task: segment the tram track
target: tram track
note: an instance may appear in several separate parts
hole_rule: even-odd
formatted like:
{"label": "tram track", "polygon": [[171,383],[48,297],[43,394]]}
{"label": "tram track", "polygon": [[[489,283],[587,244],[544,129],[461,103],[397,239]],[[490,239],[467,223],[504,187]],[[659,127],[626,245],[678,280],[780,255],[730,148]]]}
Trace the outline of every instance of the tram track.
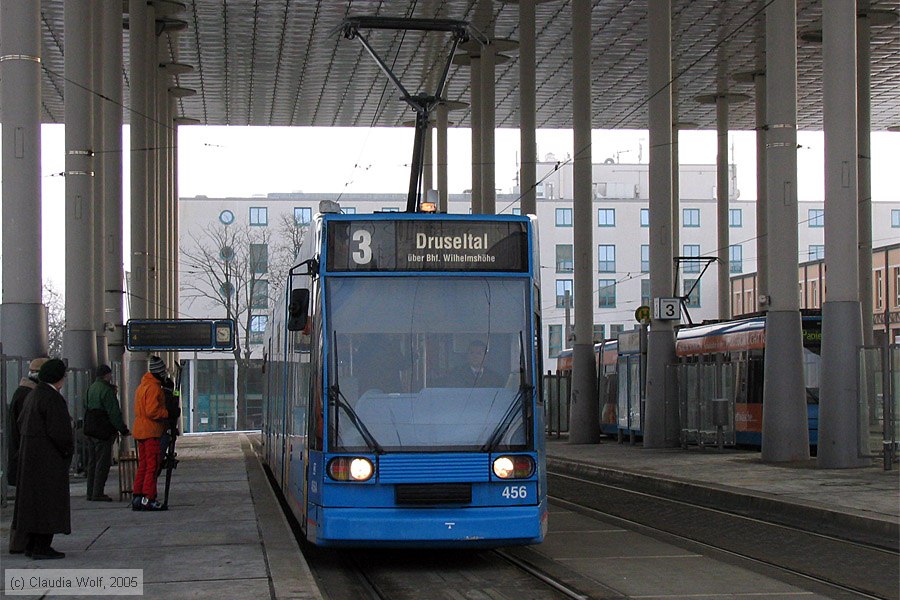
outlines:
{"label": "tram track", "polygon": [[678,545],[687,545],[713,557],[772,575],[785,577],[806,588],[811,584],[831,597],[900,598],[898,583],[900,555],[894,550],[806,530],[793,526],[707,507],[642,491],[637,491],[568,474],[551,471],[548,475],[551,501],[561,507]]}

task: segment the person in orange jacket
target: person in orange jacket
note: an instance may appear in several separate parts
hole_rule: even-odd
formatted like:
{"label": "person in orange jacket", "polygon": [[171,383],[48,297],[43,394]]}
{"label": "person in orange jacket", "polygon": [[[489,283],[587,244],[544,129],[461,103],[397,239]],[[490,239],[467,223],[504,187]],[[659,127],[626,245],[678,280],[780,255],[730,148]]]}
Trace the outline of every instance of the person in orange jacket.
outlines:
{"label": "person in orange jacket", "polygon": [[166,510],[164,506],[157,499],[157,481],[160,452],[160,439],[164,431],[168,415],[165,404],[165,397],[162,384],[168,374],[165,362],[157,356],[151,356],[148,366],[149,372],[144,374],[135,393],[134,408],[135,418],[131,434],[138,444],[138,465],[133,486],[132,510],[139,511],[143,510],[150,511]]}

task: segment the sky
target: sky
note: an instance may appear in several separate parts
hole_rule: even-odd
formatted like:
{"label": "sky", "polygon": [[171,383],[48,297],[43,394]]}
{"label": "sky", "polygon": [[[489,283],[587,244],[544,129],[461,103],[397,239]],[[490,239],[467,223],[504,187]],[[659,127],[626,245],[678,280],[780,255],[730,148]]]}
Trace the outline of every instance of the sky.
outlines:
{"label": "sky", "polygon": [[[183,126],[179,127],[178,176],[179,196],[241,197],[289,192],[392,192],[407,193],[413,137],[413,128],[326,128],[282,127]],[[42,200],[43,278],[59,290],[64,290],[64,221],[64,126],[42,125]],[[896,157],[900,156],[900,132],[873,132],[872,137],[872,195],[874,201],[900,200],[900,171],[896,167]],[[798,199],[805,201],[821,201],[824,197],[824,138],[821,132],[798,132]],[[612,157],[623,163],[648,162],[647,132],[638,130],[594,130],[592,137],[592,161],[596,163]],[[755,135],[752,131],[730,132],[731,159],[736,165],[741,200],[756,199]],[[449,191],[456,194],[471,187],[471,143],[468,129],[451,128],[448,134],[448,169]],[[502,192],[511,192],[515,184],[519,152],[518,129],[499,129],[496,135],[496,185]],[[716,157],[716,131],[699,131],[681,131],[679,142],[681,163],[715,164]],[[571,130],[538,130],[537,135],[538,156],[542,159],[551,153],[560,161],[574,154]],[[123,158],[123,180],[126,216],[128,212],[129,165],[127,153]],[[126,217],[125,248],[129,248],[128,222]],[[125,127],[123,147],[129,148],[128,131]],[[129,253],[123,254],[127,264]]]}

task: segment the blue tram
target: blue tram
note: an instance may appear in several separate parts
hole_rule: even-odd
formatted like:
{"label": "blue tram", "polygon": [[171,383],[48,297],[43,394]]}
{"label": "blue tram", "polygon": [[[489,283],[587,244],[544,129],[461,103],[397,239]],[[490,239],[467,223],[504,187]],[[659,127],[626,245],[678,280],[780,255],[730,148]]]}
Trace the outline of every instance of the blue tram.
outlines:
{"label": "blue tram", "polygon": [[350,215],[327,212],[315,216],[287,285],[285,307],[271,318],[267,338],[264,456],[308,541],[322,546],[485,547],[541,543],[547,527],[543,410],[538,408],[541,367],[539,264],[535,221],[518,216],[385,213]]}
{"label": "blue tram", "polygon": [[[679,364],[731,364],[729,386],[734,392],[734,416],[735,442],[739,445],[760,447],[762,443],[762,415],[765,338],[765,316],[754,316],[745,318],[681,328],[677,331],[675,349]],[[642,435],[643,362],[647,361],[640,342],[641,331],[622,332],[618,338],[594,344],[598,371],[598,395],[600,406],[600,429],[604,434],[633,437]],[[818,439],[818,405],[821,356],[821,312],[802,310],[803,361],[810,446],[816,446]],[[571,372],[572,352],[568,349],[562,351],[557,357],[557,372]]]}

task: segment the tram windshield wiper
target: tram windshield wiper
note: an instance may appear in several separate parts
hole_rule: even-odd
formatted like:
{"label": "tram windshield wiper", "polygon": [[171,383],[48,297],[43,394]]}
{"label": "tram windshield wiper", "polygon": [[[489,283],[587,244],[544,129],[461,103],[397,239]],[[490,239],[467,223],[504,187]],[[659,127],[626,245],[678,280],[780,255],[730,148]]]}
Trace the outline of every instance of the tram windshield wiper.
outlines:
{"label": "tram windshield wiper", "polygon": [[339,365],[337,347],[337,331],[333,332],[334,378],[334,383],[328,388],[330,399],[336,406],[343,409],[351,423],[353,424],[365,442],[368,448],[372,450],[377,454],[383,454],[384,450],[371,433],[360,418],[353,407],[340,390],[339,381]]}
{"label": "tram windshield wiper", "polygon": [[519,389],[503,417],[497,425],[488,440],[480,449],[481,452],[493,452],[499,445],[501,441],[515,420],[516,414],[523,405],[523,400],[528,400],[527,406],[530,406],[531,398],[531,394],[534,387],[527,383],[526,376],[526,368],[524,348],[524,335],[521,330],[519,333],[519,356],[520,382]]}

